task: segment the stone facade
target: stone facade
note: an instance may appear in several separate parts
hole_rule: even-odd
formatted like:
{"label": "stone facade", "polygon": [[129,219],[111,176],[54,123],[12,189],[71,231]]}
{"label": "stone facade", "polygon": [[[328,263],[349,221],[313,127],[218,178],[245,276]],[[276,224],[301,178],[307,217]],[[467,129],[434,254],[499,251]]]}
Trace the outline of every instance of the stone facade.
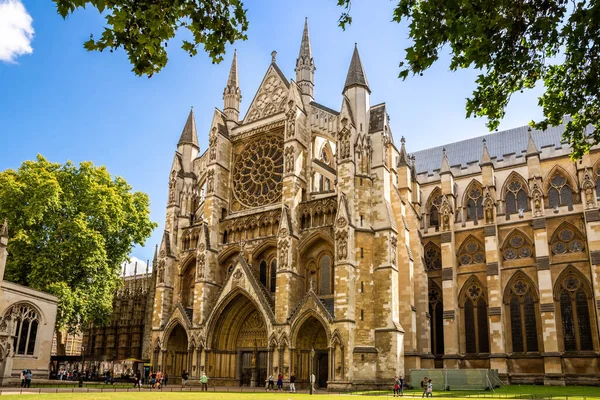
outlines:
{"label": "stone facade", "polygon": [[8,232],[8,225],[6,221],[0,227],[0,384],[8,384],[20,381],[20,373],[25,369],[31,370],[34,378],[48,379],[52,344],[55,325],[58,299],[54,296],[36,290],[3,280],[7,256]]}
{"label": "stone facade", "polygon": [[507,381],[547,383],[598,382],[598,309],[600,297],[600,220],[596,200],[597,152],[576,163],[569,160],[567,147],[536,147],[532,134],[524,147],[503,158],[479,144],[476,159],[449,163],[455,156],[434,148],[438,162],[433,171],[418,161],[431,156],[422,151],[408,156],[404,139],[395,145],[385,104],[370,105],[370,88],[356,47],[350,64],[339,111],[314,102],[314,63],[306,24],[296,65],[296,80],[288,81],[277,65],[276,52],[243,120],[239,120],[240,91],[235,55],[224,94],[224,111],[215,110],[210,127],[208,149],[201,153],[192,110],[180,138],[169,175],[165,233],[152,265],[156,275],[151,331],[146,349],[154,368],[175,377],[186,369],[195,380],[205,371],[215,385],[263,385],[266,375],[295,373],[302,387],[313,370],[319,385],[332,390],[386,383],[413,368],[496,368]]}

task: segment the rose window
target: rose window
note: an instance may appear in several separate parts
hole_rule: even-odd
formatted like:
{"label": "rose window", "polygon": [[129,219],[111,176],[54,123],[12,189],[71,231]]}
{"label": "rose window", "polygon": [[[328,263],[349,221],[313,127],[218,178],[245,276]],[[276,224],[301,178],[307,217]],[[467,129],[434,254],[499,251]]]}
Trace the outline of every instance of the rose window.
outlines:
{"label": "rose window", "polygon": [[485,250],[479,241],[473,238],[468,238],[459,250],[458,259],[459,264],[461,265],[480,264],[485,263]]}
{"label": "rose window", "polygon": [[234,169],[234,194],[243,205],[250,207],[262,206],[274,203],[281,198],[283,166],[283,138],[275,136],[269,136],[257,139],[249,143],[236,158]]}
{"label": "rose window", "polygon": [[533,254],[533,246],[521,233],[515,233],[508,239],[507,244],[503,251],[504,260],[513,260],[521,258],[530,258]]}

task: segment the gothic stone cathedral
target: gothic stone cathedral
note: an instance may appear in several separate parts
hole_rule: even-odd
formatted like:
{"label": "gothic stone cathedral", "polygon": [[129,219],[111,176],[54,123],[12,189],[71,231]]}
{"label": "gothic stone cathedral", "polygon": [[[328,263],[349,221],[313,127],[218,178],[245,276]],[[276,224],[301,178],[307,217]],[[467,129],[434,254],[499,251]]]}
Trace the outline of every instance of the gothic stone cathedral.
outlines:
{"label": "gothic stone cathedral", "polygon": [[238,115],[241,98],[235,54],[224,94],[224,109],[214,111],[207,150],[200,153],[193,111],[189,115],[179,141],[170,173],[165,232],[154,261],[156,283],[151,328],[146,327],[145,355],[156,368],[175,376],[187,369],[195,380],[205,371],[214,385],[263,385],[266,375],[283,373],[287,379],[293,371],[302,384],[313,369],[319,385],[333,390],[385,382],[413,368],[494,368],[506,381],[557,384],[600,382],[599,338],[600,274],[599,152],[594,150],[579,162],[569,161],[569,148],[559,143],[564,126],[531,132],[525,127],[438,147],[407,155],[404,139],[394,144],[385,104],[370,105],[370,88],[356,47],[353,53],[338,111],[314,101],[314,63],[306,24],[296,65],[296,81],[288,81],[273,59],[243,119]]}

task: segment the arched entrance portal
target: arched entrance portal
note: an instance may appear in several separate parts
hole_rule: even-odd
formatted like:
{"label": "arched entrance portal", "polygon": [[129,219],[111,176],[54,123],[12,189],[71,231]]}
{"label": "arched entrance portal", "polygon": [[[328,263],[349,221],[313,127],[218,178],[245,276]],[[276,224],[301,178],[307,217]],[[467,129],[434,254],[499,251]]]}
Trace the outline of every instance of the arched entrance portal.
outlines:
{"label": "arched entrance portal", "polygon": [[167,373],[169,377],[175,378],[181,376],[182,372],[187,369],[188,359],[188,341],[187,334],[183,327],[178,323],[171,331],[167,344],[167,349],[165,355],[164,368],[164,372]]}
{"label": "arched entrance portal", "polygon": [[[324,325],[316,318],[310,315],[302,324],[298,332],[296,340],[296,373],[301,381],[308,382],[311,372],[315,375],[316,381],[316,386],[323,388],[327,386],[329,365],[328,340]],[[314,356],[311,361],[311,352],[314,348]]]}
{"label": "arched entrance portal", "polygon": [[267,346],[267,329],[264,319],[252,301],[247,297],[240,293],[228,303],[216,322],[212,340],[212,349],[208,357],[208,375],[220,380],[225,384],[236,384],[250,386],[264,386],[267,370],[268,351]]}

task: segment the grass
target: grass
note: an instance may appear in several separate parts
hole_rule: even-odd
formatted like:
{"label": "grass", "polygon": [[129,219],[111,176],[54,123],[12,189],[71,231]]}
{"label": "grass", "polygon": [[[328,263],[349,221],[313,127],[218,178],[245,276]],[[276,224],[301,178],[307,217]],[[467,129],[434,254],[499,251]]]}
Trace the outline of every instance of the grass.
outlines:
{"label": "grass", "polygon": [[[288,400],[307,400],[316,398],[306,394],[250,392],[240,393],[206,392],[154,392],[145,392],[65,393],[52,394],[46,393],[17,396],[19,400],[36,399],[42,398],[52,400],[183,400],[262,400],[279,399]],[[469,400],[477,398],[513,399],[552,398],[568,400],[600,400],[600,388],[583,386],[552,387],[525,385],[515,385],[497,389],[493,392],[487,391],[466,391],[434,392],[435,398],[448,398],[454,400],[464,399]],[[331,393],[327,394],[322,392],[315,396],[325,399],[329,398],[343,400],[355,400],[366,397],[374,397],[391,398],[391,390],[384,392],[356,392],[352,395]],[[420,398],[422,392],[418,390],[405,390],[405,398]]]}

